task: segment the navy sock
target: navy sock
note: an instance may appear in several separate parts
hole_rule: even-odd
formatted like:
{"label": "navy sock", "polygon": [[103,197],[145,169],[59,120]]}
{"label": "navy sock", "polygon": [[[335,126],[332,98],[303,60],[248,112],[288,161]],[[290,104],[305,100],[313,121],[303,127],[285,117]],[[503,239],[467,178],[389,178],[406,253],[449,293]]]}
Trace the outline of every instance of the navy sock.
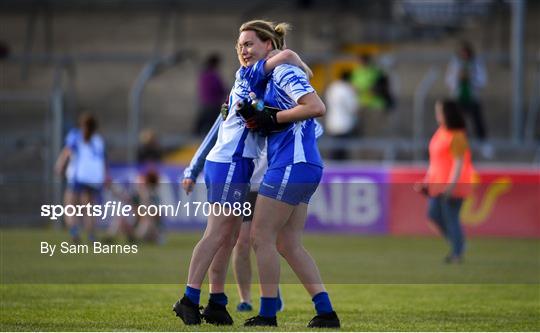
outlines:
{"label": "navy sock", "polygon": [[186,287],[185,296],[193,303],[198,305],[200,302],[200,296],[201,290],[187,286]]}
{"label": "navy sock", "polygon": [[225,293],[210,293],[210,297],[209,300],[215,303],[225,306],[228,304],[228,299]]}
{"label": "navy sock", "polygon": [[74,238],[78,238],[79,236],[79,229],[78,225],[74,225],[70,227],[69,232],[71,237]]}
{"label": "navy sock", "polygon": [[312,300],[314,304],[316,311],[318,315],[327,313],[331,313],[333,310],[333,308],[330,301],[329,296],[327,292],[320,292],[314,296]]}
{"label": "navy sock", "polygon": [[261,297],[260,300],[260,309],[259,314],[260,316],[269,318],[272,317],[276,317],[277,309],[277,297]]}
{"label": "navy sock", "polygon": [[88,236],[88,241],[92,243],[96,241],[96,238],[94,234],[93,233],[89,233]]}

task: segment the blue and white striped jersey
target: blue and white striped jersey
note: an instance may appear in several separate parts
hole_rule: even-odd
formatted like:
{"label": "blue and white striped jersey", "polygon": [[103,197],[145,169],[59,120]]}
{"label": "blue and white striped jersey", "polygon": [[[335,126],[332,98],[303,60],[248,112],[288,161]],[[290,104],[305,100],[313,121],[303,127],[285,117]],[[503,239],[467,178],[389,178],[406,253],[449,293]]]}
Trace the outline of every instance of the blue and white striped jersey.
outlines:
{"label": "blue and white striped jersey", "polygon": [[[293,123],[289,128],[283,131],[270,134],[267,139],[268,151],[268,159],[269,167],[281,167],[302,162],[323,166],[322,160],[317,146],[316,137],[316,123],[313,118]],[[277,66],[273,71],[272,75],[267,84],[264,99],[265,105],[285,110],[295,107],[301,97],[314,91],[305,74],[300,68],[286,64]]]}
{"label": "blue and white striped jersey", "polygon": [[210,151],[214,146],[217,140],[219,128],[223,121],[221,115],[219,115],[210,130],[205,137],[193,157],[188,167],[185,168],[183,173],[185,178],[196,180],[198,176],[204,167],[205,161]]}
{"label": "blue and white striped jersey", "polygon": [[[196,180],[201,171],[203,170],[205,161],[208,154],[216,142],[219,128],[222,122],[222,117],[218,116],[212,127],[197,150],[188,167],[184,171],[184,178],[188,178]],[[254,174],[252,178],[252,183],[254,182],[258,183],[262,177],[261,173],[264,174],[268,165],[266,160],[256,164]],[[325,132],[319,122],[315,121],[315,135],[317,139]],[[259,157],[259,159],[267,159],[266,152],[266,144]]]}
{"label": "blue and white striped jersey", "polygon": [[250,92],[254,92],[258,96],[262,96],[268,79],[270,74],[265,73],[264,68],[266,60],[264,59],[257,62],[255,65],[247,67],[241,67],[236,73],[234,85],[230,93],[228,102],[229,108],[229,113],[226,120],[221,123],[217,135],[217,139],[215,144],[208,154],[207,160],[215,162],[225,163],[229,163],[242,158],[249,158],[253,159],[258,157],[264,143],[264,138],[246,128],[244,120],[236,112],[236,104],[240,101],[248,96]]}

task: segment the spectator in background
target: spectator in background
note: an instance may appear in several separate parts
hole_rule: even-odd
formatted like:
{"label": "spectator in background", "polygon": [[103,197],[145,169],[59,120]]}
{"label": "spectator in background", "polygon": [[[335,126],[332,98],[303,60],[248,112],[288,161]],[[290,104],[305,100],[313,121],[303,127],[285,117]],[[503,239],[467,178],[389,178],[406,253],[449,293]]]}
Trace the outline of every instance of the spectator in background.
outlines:
{"label": "spectator in background", "polygon": [[219,67],[221,60],[220,56],[217,54],[211,54],[206,60],[203,68],[199,75],[197,87],[199,102],[199,110],[196,123],[195,134],[200,135],[204,135],[209,131],[213,124],[216,117],[220,112],[222,103],[226,98],[226,90],[219,73]]}
{"label": "spectator in background", "polygon": [[393,106],[394,102],[389,90],[389,81],[387,76],[382,69],[373,64],[372,57],[368,54],[364,54],[359,57],[359,64],[352,73],[351,81],[353,85],[357,90],[360,107],[368,109],[389,111]]}
{"label": "spectator in background", "polygon": [[[354,87],[351,83],[351,72],[347,70],[341,73],[340,79],[335,81],[330,84],[326,92],[326,104],[327,108],[326,121],[326,131],[329,136],[336,138],[349,138],[353,136],[357,128],[358,116],[358,98]],[[330,154],[330,158],[336,160],[345,160],[347,157],[347,150],[342,147],[333,148]]]}
{"label": "spectator in background", "polygon": [[[456,56],[453,57],[448,66],[446,76],[446,83],[459,106],[465,114],[472,118],[473,123],[476,136],[479,140],[484,141],[487,135],[481,104],[479,97],[479,90],[485,86],[487,81],[487,76],[485,68],[482,62],[476,57],[473,46],[469,42],[465,41],[460,44]],[[484,150],[483,153],[490,153]]]}
{"label": "spectator in background", "polygon": [[[132,216],[119,216],[114,218],[109,227],[104,241],[110,243],[114,243],[116,237],[120,234],[124,234],[130,243],[143,242],[162,244],[164,241],[164,229],[160,216],[142,215],[137,214]],[[149,169],[138,176],[133,189],[125,190],[119,187],[115,184],[111,184],[110,189],[112,194],[124,204],[132,206],[135,213],[139,212],[139,206],[143,205],[145,210],[152,205],[157,207],[161,202],[158,192],[159,182],[159,175],[156,171]]]}
{"label": "spectator in background", "polygon": [[[374,64],[369,54],[362,54],[359,58],[359,65],[352,71],[351,84],[355,87],[358,94],[358,100],[360,108],[367,111],[362,113],[364,125],[362,129],[362,134],[366,136],[371,136],[379,134],[382,132],[387,133],[391,133],[393,124],[388,124],[387,116],[389,112],[382,113],[379,111],[391,111],[394,106],[394,99],[390,91],[390,83],[387,75],[384,71]],[[382,124],[385,128],[380,128]]]}
{"label": "spectator in background", "polygon": [[[160,199],[158,191],[159,183],[159,165],[162,161],[164,152],[157,135],[155,131],[151,129],[145,129],[141,131],[139,138],[139,145],[137,155],[137,159],[138,165],[142,167],[144,171],[139,175],[135,184],[136,188],[131,194],[120,196],[122,200],[135,207],[142,205],[159,205]],[[154,216],[147,215],[143,216],[136,216],[130,221],[126,219],[118,221],[120,231],[125,233],[129,241],[141,241],[162,244],[164,240],[163,226],[159,216]],[[114,236],[114,227],[109,228],[109,236]],[[113,194],[117,194],[111,187]]]}
{"label": "spectator in background", "polygon": [[465,121],[462,113],[459,109],[457,103],[453,101],[446,100],[437,102],[435,108],[435,116],[439,127],[431,139],[429,146],[429,168],[422,182],[415,184],[415,190],[429,196],[428,216],[451,245],[451,251],[445,259],[445,263],[462,263],[464,248],[464,235],[460,219],[460,211],[464,198],[470,193],[473,180],[474,170],[471,160],[471,154],[468,144],[465,129]]}
{"label": "spectator in background", "polygon": [[158,164],[161,162],[163,155],[163,151],[161,147],[157,136],[154,130],[150,129],[144,129],[139,136],[139,145],[137,155],[137,162],[140,164]]}
{"label": "spectator in background", "polygon": [[[97,132],[98,125],[94,116],[88,113],[84,113],[79,118],[79,127],[69,131],[65,141],[65,145],[58,158],[55,167],[55,171],[59,174],[65,173],[67,181],[67,186],[64,197],[65,205],[77,205],[96,204],[103,185],[105,181],[106,172],[105,151],[105,146],[103,138]],[[66,216],[65,221],[74,242],[79,244],[80,240],[80,230],[79,221],[76,216]],[[89,242],[95,241],[94,227],[94,217],[85,215],[83,218],[84,226],[87,232]]]}

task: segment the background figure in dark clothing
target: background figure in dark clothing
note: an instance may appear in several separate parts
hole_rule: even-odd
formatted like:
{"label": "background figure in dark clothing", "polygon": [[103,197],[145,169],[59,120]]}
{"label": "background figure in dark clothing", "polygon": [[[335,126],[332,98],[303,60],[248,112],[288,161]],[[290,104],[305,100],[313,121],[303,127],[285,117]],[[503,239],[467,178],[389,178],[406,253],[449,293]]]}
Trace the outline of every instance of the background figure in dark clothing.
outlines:
{"label": "background figure in dark clothing", "polygon": [[198,135],[205,135],[211,128],[218,114],[220,113],[221,105],[226,99],[226,90],[219,73],[219,67],[221,60],[220,56],[217,54],[211,54],[206,60],[203,68],[200,74],[199,74],[197,87],[199,102],[199,111],[197,117],[196,126],[193,132]]}
{"label": "background figure in dark clothing", "polygon": [[137,155],[137,162],[140,164],[158,164],[161,162],[163,155],[163,151],[159,142],[159,140],[154,130],[150,129],[145,129],[140,133],[139,140],[139,145]]}
{"label": "background figure in dark clothing", "polygon": [[446,82],[450,89],[455,100],[464,113],[472,119],[473,124],[476,136],[479,140],[484,141],[487,135],[484,119],[482,113],[481,103],[479,99],[479,90],[486,85],[487,77],[485,68],[483,64],[475,55],[473,46],[469,42],[465,41],[460,44],[455,57],[451,61],[448,66],[446,77]]}

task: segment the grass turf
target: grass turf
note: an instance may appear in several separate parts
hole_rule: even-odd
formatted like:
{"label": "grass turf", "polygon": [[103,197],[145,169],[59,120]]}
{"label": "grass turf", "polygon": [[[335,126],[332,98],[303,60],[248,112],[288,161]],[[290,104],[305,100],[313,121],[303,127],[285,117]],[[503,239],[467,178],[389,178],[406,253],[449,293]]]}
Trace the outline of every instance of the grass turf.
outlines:
{"label": "grass turf", "polygon": [[[467,260],[463,265],[442,265],[441,258],[446,245],[438,238],[356,237],[307,235],[305,241],[318,263],[345,331],[540,331],[539,245],[538,240],[470,239]],[[66,238],[65,234],[56,231],[25,230],[1,230],[1,244],[0,331],[192,331],[226,331],[249,330],[242,326],[243,320],[255,313],[235,313],[234,306],[238,301],[234,285],[227,285],[231,313],[236,322],[233,327],[216,327],[208,325],[185,327],[173,314],[171,306],[180,294],[191,249],[199,237],[198,233],[171,233],[165,246],[141,246],[138,255],[57,255],[50,257],[39,254],[39,241],[58,243]],[[283,283],[282,287],[286,308],[279,316],[279,331],[305,331],[307,322],[314,314],[309,297],[290,272],[283,264]],[[259,294],[253,286],[254,299]]]}

